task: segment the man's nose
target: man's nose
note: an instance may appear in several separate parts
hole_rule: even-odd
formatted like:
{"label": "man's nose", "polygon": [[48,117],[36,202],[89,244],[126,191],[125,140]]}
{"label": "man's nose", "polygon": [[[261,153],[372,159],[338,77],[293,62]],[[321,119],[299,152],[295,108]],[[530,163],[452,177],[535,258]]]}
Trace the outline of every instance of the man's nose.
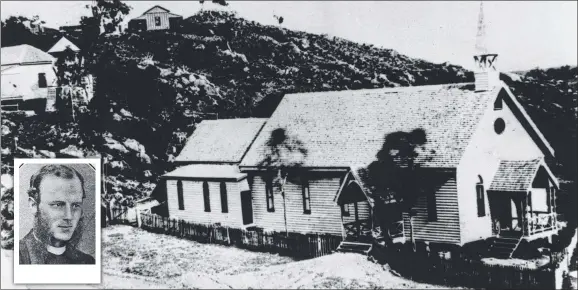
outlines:
{"label": "man's nose", "polygon": [[73,219],[72,218],[72,207],[71,205],[67,205],[65,206],[64,219],[69,220]]}

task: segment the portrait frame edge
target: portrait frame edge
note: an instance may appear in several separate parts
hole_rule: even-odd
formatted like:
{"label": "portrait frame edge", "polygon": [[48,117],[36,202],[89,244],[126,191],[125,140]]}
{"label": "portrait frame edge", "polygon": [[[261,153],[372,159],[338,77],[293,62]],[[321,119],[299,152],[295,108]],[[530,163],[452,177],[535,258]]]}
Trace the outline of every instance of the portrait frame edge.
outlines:
{"label": "portrait frame edge", "polygon": [[[60,284],[64,285],[101,284],[102,280],[101,229],[101,213],[100,209],[101,203],[100,197],[102,181],[102,159],[97,157],[90,158],[14,158],[14,241],[13,284],[17,285],[28,284],[47,284],[56,285]],[[95,170],[94,175],[94,193],[94,220],[92,221],[95,230],[94,235],[94,256],[95,264],[46,265],[20,265],[19,261],[20,259],[20,194],[26,194],[20,192],[20,168],[25,164],[87,164]]]}

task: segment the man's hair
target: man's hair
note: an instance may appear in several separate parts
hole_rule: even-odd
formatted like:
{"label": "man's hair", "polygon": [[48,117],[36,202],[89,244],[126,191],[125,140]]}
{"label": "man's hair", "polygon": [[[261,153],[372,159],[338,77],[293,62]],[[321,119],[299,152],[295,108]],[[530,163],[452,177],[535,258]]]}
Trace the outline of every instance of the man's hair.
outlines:
{"label": "man's hair", "polygon": [[74,179],[76,176],[80,181],[83,195],[82,196],[83,200],[86,196],[84,185],[84,179],[80,173],[76,169],[72,168],[65,165],[54,164],[50,164],[42,167],[38,172],[31,176],[30,183],[30,187],[28,191],[28,195],[32,198],[39,204],[41,198],[40,193],[39,187],[41,183],[45,176],[53,176],[62,178],[67,179]]}

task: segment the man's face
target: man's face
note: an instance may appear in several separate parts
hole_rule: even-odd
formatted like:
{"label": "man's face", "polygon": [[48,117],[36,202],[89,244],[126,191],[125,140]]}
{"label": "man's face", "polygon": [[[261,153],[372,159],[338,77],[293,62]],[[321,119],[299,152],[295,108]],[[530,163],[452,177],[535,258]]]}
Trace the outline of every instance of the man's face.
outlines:
{"label": "man's face", "polygon": [[[40,202],[38,205],[38,217],[43,231],[50,237],[59,241],[69,241],[75,230],[82,215],[83,192],[81,182],[77,177],[69,179],[48,175],[43,178],[38,189],[39,190]],[[31,206],[35,209],[35,202],[31,199]]]}

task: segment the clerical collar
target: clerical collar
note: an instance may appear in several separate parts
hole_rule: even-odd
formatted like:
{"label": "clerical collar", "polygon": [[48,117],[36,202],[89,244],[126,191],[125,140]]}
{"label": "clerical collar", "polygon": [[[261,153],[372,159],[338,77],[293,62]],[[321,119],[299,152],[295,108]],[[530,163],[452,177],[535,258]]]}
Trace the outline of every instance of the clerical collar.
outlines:
{"label": "clerical collar", "polygon": [[60,247],[54,247],[50,245],[47,245],[47,251],[55,255],[61,255],[65,252],[66,248],[66,246]]}
{"label": "clerical collar", "polygon": [[[58,247],[56,247],[46,244],[46,247],[47,251],[55,255],[61,255],[65,252],[66,248],[66,246]],[[44,244],[36,235],[34,231],[32,232],[35,239],[42,244]]]}

